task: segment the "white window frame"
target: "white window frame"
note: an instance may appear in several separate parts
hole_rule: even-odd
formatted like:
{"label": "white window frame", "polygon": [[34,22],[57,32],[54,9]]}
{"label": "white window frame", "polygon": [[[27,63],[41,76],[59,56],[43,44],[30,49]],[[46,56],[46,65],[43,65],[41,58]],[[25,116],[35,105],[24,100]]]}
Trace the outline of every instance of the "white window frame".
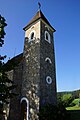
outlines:
{"label": "white window frame", "polygon": [[[45,40],[50,43],[51,43],[50,36],[49,32],[47,31],[45,31]],[[48,39],[46,39],[46,33],[48,35]]]}
{"label": "white window frame", "polygon": [[45,60],[46,63],[47,61],[48,60],[51,65],[52,63],[52,62],[50,58],[48,56]]}
{"label": "white window frame", "polygon": [[[33,41],[34,40],[35,40],[36,35],[36,31],[34,30],[32,30],[29,35],[29,42]],[[35,38],[31,39],[31,36],[34,32],[34,37]]]}
{"label": "white window frame", "polygon": [[[53,83],[52,82],[52,78],[49,76],[46,77],[46,82],[49,84]],[[49,79],[50,79],[50,80],[49,81]]]}
{"label": "white window frame", "polygon": [[25,97],[23,97],[20,102],[21,103],[23,102],[21,101],[26,101],[27,105],[27,119],[25,120],[29,120],[29,102],[27,98]]}

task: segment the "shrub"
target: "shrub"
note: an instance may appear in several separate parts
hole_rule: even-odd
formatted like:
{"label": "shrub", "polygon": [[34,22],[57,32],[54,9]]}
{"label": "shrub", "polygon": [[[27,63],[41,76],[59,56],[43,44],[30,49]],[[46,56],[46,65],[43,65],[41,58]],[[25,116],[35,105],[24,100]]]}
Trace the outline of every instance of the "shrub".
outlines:
{"label": "shrub", "polygon": [[40,108],[39,116],[40,120],[69,120],[68,116],[69,116],[65,108],[63,107],[65,106],[59,105],[54,105],[48,104]]}
{"label": "shrub", "polygon": [[76,98],[78,99],[74,99],[71,104],[74,104],[74,107],[76,105],[80,106],[80,98]]}

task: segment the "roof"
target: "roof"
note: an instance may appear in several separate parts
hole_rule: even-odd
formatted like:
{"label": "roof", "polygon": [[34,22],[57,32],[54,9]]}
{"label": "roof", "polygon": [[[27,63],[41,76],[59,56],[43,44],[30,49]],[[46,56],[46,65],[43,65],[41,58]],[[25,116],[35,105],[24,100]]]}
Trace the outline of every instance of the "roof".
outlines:
{"label": "roof", "polygon": [[40,19],[44,20],[54,31],[56,31],[51,25],[44,15],[41,11],[42,10],[39,10],[29,23],[28,23],[26,27],[23,28],[23,30],[26,30],[27,26],[28,27],[35,22]]}
{"label": "roof", "polygon": [[9,60],[8,61],[5,65],[4,63],[4,67],[5,71],[9,71],[13,69],[15,68],[13,67],[16,67],[23,59],[23,53],[22,53],[18,55]]}

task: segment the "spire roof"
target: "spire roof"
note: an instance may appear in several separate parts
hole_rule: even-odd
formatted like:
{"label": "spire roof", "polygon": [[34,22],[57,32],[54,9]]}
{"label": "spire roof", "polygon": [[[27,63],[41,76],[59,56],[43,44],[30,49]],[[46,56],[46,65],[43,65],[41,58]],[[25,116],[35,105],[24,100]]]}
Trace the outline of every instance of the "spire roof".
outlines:
{"label": "spire roof", "polygon": [[27,25],[27,26],[23,28],[24,30],[28,27],[33,23],[40,19],[44,20],[44,22],[45,22],[55,31],[56,31],[50,24],[48,20],[46,18],[41,11],[40,9],[36,14]]}

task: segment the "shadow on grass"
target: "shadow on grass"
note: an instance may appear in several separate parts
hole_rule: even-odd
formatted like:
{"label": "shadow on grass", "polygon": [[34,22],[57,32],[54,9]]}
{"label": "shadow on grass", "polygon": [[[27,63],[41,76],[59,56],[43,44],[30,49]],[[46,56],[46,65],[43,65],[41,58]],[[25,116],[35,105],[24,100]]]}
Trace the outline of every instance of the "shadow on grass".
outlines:
{"label": "shadow on grass", "polygon": [[80,120],[80,110],[69,110],[67,111],[70,115],[70,120]]}

